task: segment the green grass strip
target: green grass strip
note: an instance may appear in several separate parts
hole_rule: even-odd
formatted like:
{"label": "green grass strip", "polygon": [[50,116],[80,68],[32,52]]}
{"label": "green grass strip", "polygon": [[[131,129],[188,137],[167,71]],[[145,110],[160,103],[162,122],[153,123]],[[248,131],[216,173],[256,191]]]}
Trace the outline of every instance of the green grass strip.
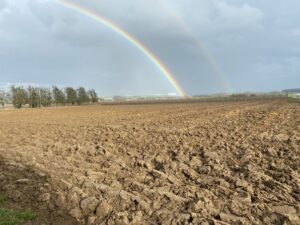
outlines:
{"label": "green grass strip", "polygon": [[7,197],[3,196],[0,195],[0,205],[4,204],[8,199]]}
{"label": "green grass strip", "polygon": [[36,219],[38,217],[33,213],[29,212],[25,212],[17,210],[12,210],[0,208],[0,225],[19,225],[22,223]]}

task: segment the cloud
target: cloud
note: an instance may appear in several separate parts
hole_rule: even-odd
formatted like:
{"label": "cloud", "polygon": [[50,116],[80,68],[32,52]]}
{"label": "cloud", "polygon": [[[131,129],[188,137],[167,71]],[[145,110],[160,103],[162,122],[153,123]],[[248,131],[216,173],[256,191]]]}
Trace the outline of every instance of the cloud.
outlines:
{"label": "cloud", "polygon": [[8,6],[8,4],[6,0],[0,0],[0,11],[4,9]]}
{"label": "cloud", "polygon": [[[189,94],[220,92],[224,89],[216,72],[209,63],[202,49],[197,47],[197,43],[206,46],[208,52],[220,67],[229,83],[237,90],[283,88],[290,85],[291,81],[300,83],[299,68],[296,63],[300,56],[299,29],[300,25],[298,11],[300,4],[292,0],[288,0],[284,3],[254,0],[249,1],[235,0],[199,0],[146,0],[142,1],[130,0],[107,0],[95,1],[69,0],[91,9],[116,23],[143,43],[171,70]],[[81,14],[60,5],[51,0],[0,0],[0,79],[5,82],[74,85],[83,85],[97,89],[105,95],[112,94],[130,94],[173,92],[173,88],[151,61],[136,47],[112,30]]]}
{"label": "cloud", "polygon": [[291,33],[293,33],[291,34],[297,37],[300,37],[300,28],[294,28]]}
{"label": "cloud", "polygon": [[[2,21],[5,16],[9,13],[10,13],[8,1],[7,3],[7,0],[0,0],[0,22]],[[0,30],[1,32],[1,27]]]}
{"label": "cloud", "polygon": [[263,12],[260,10],[254,7],[249,6],[248,4],[244,4],[240,7],[236,6],[229,5],[229,4],[225,2],[215,1],[215,4],[218,14],[217,18],[213,20],[215,24],[219,24],[223,29],[234,30],[244,30],[256,28],[262,28],[261,21],[262,23],[263,16]]}

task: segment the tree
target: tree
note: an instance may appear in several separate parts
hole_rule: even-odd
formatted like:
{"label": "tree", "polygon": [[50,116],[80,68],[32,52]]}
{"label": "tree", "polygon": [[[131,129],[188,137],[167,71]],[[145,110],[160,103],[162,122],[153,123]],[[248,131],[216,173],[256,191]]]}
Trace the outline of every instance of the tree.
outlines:
{"label": "tree", "polygon": [[79,105],[90,102],[90,98],[84,87],[79,87],[77,90],[77,101]]}
{"label": "tree", "polygon": [[13,85],[12,87],[11,85],[12,102],[13,105],[17,108],[22,108],[24,104],[28,103],[27,102],[27,93],[25,89],[21,86],[17,87]]}
{"label": "tree", "polygon": [[92,90],[89,90],[89,97],[91,102],[93,103],[97,103],[98,101],[98,97],[96,91],[94,89],[90,89]]}
{"label": "tree", "polygon": [[7,104],[5,105],[12,104],[12,95],[10,91],[6,91],[8,92],[4,92],[4,105]]}
{"label": "tree", "polygon": [[42,106],[45,107],[49,107],[51,104],[52,103],[52,99],[51,90],[47,88],[40,88],[40,101]]}
{"label": "tree", "polygon": [[75,105],[75,104],[77,101],[77,93],[75,89],[71,87],[67,87],[66,89],[65,87],[66,99],[66,103],[73,105]]}
{"label": "tree", "polygon": [[2,105],[3,109],[5,105],[5,101],[6,93],[4,91],[0,90],[0,105]]}
{"label": "tree", "polygon": [[36,108],[41,106],[40,89],[35,87],[29,86],[27,89],[28,103],[31,108]]}
{"label": "tree", "polygon": [[56,105],[60,104],[61,105],[65,105],[66,99],[65,95],[63,91],[64,90],[59,89],[57,86],[53,86],[52,89],[53,99]]}

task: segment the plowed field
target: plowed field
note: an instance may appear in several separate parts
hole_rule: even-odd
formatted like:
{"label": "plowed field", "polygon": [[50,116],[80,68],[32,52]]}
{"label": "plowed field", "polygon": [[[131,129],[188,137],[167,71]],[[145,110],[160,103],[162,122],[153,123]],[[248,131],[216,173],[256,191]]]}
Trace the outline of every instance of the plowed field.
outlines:
{"label": "plowed field", "polygon": [[260,102],[210,103],[121,106],[90,106],[6,111],[0,112],[0,192],[8,196],[14,201],[21,201],[30,209],[39,211],[44,210],[42,215],[54,215],[43,221],[44,224],[62,224],[59,216],[66,218],[66,224],[72,224],[73,219],[83,224],[208,224],[300,224],[300,104],[281,101]]}

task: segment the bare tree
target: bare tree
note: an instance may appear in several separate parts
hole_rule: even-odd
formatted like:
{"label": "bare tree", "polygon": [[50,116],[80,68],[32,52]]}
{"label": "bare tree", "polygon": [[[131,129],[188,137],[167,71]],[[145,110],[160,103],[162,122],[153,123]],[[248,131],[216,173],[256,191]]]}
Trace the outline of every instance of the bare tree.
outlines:
{"label": "bare tree", "polygon": [[98,101],[98,97],[96,91],[94,89],[90,89],[92,90],[89,90],[89,94],[90,100],[92,103],[97,103]]}
{"label": "bare tree", "polygon": [[64,90],[59,89],[57,86],[53,86],[52,89],[53,99],[56,105],[65,105],[66,99],[65,95],[63,91]]}
{"label": "bare tree", "polygon": [[68,88],[65,88],[66,99],[66,103],[73,105],[75,105],[75,104],[77,101],[77,93],[75,89],[71,87],[66,87]]}
{"label": "bare tree", "polygon": [[43,107],[47,107],[51,106],[52,100],[51,90],[48,88],[40,88],[39,93],[40,91],[40,100],[41,104]]}
{"label": "bare tree", "polygon": [[2,105],[3,110],[5,105],[5,101],[6,93],[4,91],[0,90],[0,105]]}
{"label": "bare tree", "polygon": [[13,85],[12,87],[11,85],[12,102],[13,105],[17,108],[22,108],[25,103],[26,105],[28,97],[26,90],[21,86],[17,87]]}
{"label": "bare tree", "polygon": [[90,102],[90,98],[88,92],[87,93],[84,87],[79,87],[77,90],[77,101],[79,105],[86,103],[89,103]]}
{"label": "bare tree", "polygon": [[28,103],[31,108],[36,108],[41,106],[40,89],[36,87],[29,86],[27,89]]}

